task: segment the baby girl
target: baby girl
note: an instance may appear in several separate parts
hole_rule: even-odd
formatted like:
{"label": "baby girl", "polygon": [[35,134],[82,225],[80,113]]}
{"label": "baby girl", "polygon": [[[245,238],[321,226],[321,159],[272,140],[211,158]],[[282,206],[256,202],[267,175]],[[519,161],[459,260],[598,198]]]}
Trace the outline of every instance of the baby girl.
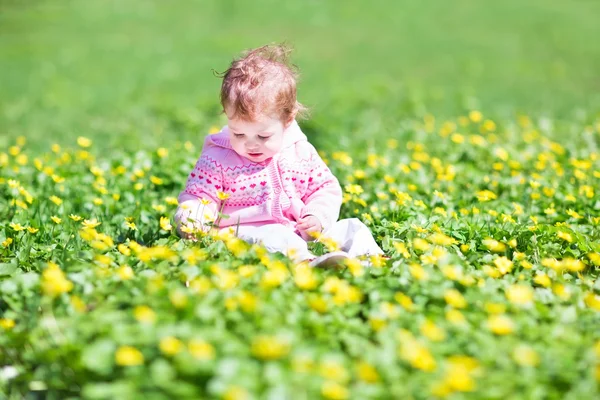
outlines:
{"label": "baby girl", "polygon": [[[383,254],[367,227],[356,218],[337,221],[342,201],[342,191],[339,183],[300,128],[295,118],[306,109],[296,100],[296,73],[287,61],[288,49],[279,45],[268,45],[246,52],[241,58],[234,60],[223,76],[220,98],[228,122],[220,132],[206,137],[201,155],[188,178],[185,189],[179,196],[179,206],[175,216],[179,234],[185,238],[193,238],[190,228],[195,227],[206,230],[207,222],[215,221],[220,229],[233,227],[240,238],[250,243],[262,243],[269,252],[281,252],[293,258],[297,262],[307,261],[313,266],[327,266],[342,262],[347,257]],[[319,234],[335,240],[342,250],[316,257],[308,249],[307,243]],[[217,218],[219,211],[229,218]]]}

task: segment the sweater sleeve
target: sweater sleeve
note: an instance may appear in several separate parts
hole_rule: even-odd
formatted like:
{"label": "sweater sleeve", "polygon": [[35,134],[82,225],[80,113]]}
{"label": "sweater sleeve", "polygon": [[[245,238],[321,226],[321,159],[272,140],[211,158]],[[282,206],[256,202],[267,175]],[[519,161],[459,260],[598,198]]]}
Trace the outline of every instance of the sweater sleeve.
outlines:
{"label": "sweater sleeve", "polygon": [[339,217],[342,200],[342,191],[338,180],[333,174],[318,154],[315,148],[309,144],[311,157],[308,163],[309,172],[308,185],[307,190],[302,199],[305,205],[301,212],[301,218],[311,214],[320,220],[324,232],[335,223]]}
{"label": "sweater sleeve", "polygon": [[223,177],[221,167],[209,157],[203,148],[203,152],[188,176],[185,189],[180,193],[178,199],[179,205],[174,218],[177,225],[177,229],[180,234],[182,225],[190,226],[188,224],[195,225],[204,228],[205,223],[212,222],[216,219],[216,215],[220,205],[220,201],[217,196],[217,191],[223,190]]}

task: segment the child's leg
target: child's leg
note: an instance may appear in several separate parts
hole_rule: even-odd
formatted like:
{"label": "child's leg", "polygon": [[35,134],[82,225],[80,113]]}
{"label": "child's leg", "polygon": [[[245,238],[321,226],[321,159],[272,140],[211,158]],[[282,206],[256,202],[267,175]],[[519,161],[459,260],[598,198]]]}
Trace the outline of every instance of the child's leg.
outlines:
{"label": "child's leg", "polygon": [[350,257],[355,257],[365,255],[385,254],[375,241],[368,227],[356,218],[339,220],[325,232],[324,236],[331,238],[337,242],[343,251],[347,252]]}
{"label": "child's leg", "polygon": [[270,252],[280,252],[291,257],[294,261],[298,262],[309,259],[316,258],[313,254],[309,252],[306,242],[291,229],[281,224],[270,224],[257,227],[249,226],[240,226],[238,232],[238,237],[243,240],[251,244],[260,243]]}

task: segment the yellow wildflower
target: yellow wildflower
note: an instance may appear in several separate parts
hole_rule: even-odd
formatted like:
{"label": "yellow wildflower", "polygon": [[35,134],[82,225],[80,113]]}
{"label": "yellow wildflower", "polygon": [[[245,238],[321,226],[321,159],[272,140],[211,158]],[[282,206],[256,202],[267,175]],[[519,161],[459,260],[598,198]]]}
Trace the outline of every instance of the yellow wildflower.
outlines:
{"label": "yellow wildflower", "polygon": [[141,306],[136,306],[134,310],[134,316],[136,320],[140,322],[145,323],[153,324],[156,320],[156,313],[149,307],[145,305],[139,305]]}
{"label": "yellow wildflower", "polygon": [[213,346],[209,343],[201,339],[191,339],[188,344],[188,350],[191,355],[198,360],[213,360],[215,357],[215,350]]}
{"label": "yellow wildflower", "polygon": [[504,335],[509,334],[513,332],[515,328],[513,321],[507,316],[503,314],[496,314],[490,316],[487,321],[487,325],[490,330],[494,333],[498,335]]}
{"label": "yellow wildflower", "polygon": [[465,299],[459,291],[455,289],[449,289],[445,291],[444,296],[445,300],[449,305],[454,307],[457,308],[464,308],[468,305]]}
{"label": "yellow wildflower", "polygon": [[139,350],[134,347],[130,346],[122,346],[117,349],[115,355],[115,361],[117,365],[124,366],[135,366],[140,365],[144,363],[144,356]]}
{"label": "yellow wildflower", "polygon": [[178,353],[182,350],[183,346],[182,342],[178,339],[172,336],[168,336],[160,339],[159,347],[162,353],[168,356],[172,356]]}
{"label": "yellow wildflower", "polygon": [[530,286],[523,285],[519,284],[515,284],[508,287],[505,291],[506,296],[509,301],[514,304],[519,305],[528,305],[532,304],[533,298],[533,291]]}
{"label": "yellow wildflower", "polygon": [[258,358],[264,360],[274,360],[279,359],[285,356],[289,353],[290,347],[289,343],[276,336],[265,335],[261,335],[256,337],[252,340],[251,349],[252,354]]}
{"label": "yellow wildflower", "polygon": [[42,273],[41,288],[43,293],[49,296],[54,297],[67,292],[71,291],[73,287],[73,283],[66,278],[63,272],[58,265],[52,262],[49,262],[47,268]]}

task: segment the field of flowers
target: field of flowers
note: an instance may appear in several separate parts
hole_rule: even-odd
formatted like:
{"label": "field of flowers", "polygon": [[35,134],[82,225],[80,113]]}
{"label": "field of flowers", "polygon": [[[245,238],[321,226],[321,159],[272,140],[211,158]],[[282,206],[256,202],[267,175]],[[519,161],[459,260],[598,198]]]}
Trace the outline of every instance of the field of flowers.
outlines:
{"label": "field of flowers", "polygon": [[[191,0],[183,2],[136,0],[2,1],[0,19],[0,400],[106,399],[340,400],[351,399],[600,399],[600,99],[597,80],[600,61],[600,2],[555,0],[455,1],[363,1]],[[240,50],[285,39],[295,47],[293,59],[300,69],[299,100],[311,107],[312,117],[299,123],[345,188],[341,218],[358,218],[368,225],[389,257],[349,263],[338,270],[311,269],[228,236],[202,235],[196,243],[177,238],[172,218],[181,189],[200,152],[204,137],[225,124],[218,105],[219,81],[210,70],[223,71]],[[325,237],[312,247],[319,253],[336,249]]]}
{"label": "field of flowers", "polygon": [[[0,394],[7,399],[27,398],[150,399],[183,398],[264,399],[379,399],[383,398],[590,399],[599,397],[600,365],[600,203],[597,191],[600,180],[599,119],[571,123],[525,117],[495,121],[474,110],[455,118],[437,120],[433,115],[403,120],[394,136],[370,146],[367,142],[323,154],[345,190],[342,217],[358,217],[372,228],[391,260],[371,259],[369,268],[353,261],[340,270],[317,270],[292,264],[284,255],[273,255],[228,236],[204,235],[195,243],[177,238],[171,218],[177,204],[176,197],[200,151],[197,143],[179,142],[149,151],[98,151],[93,140],[81,136],[70,147],[54,145],[47,152],[31,150],[22,136],[0,153]],[[336,244],[326,242],[315,251],[331,251]]]}

